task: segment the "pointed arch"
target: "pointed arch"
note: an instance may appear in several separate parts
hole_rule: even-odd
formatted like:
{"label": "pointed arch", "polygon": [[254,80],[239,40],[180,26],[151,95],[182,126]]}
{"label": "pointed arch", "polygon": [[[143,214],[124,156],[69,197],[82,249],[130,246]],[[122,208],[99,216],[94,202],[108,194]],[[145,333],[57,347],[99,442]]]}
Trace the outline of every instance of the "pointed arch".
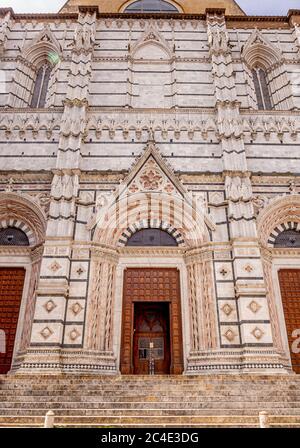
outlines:
{"label": "pointed arch", "polygon": [[174,70],[174,52],[159,31],[154,25],[150,25],[142,34],[137,42],[130,47],[129,60],[128,93],[129,105],[133,107],[144,108],[171,108],[174,104],[175,87]]}
{"label": "pointed arch", "polygon": [[273,248],[276,238],[280,233],[290,229],[291,230],[300,231],[300,195],[291,194],[286,196],[277,198],[262,210],[258,216],[257,221],[259,239],[262,246],[266,247]]}
{"label": "pointed arch", "polygon": [[44,107],[46,103],[49,107],[54,101],[52,94],[53,86],[57,77],[57,73],[61,56],[61,46],[48,26],[41,33],[23,49],[21,54],[18,58],[18,63],[13,81],[12,89],[9,96],[9,106],[14,107]]}
{"label": "pointed arch", "polygon": [[179,245],[186,247],[197,247],[210,240],[209,231],[215,230],[215,226],[203,209],[202,205],[192,198],[161,156],[154,142],[149,142],[147,148],[138,160],[125,180],[120,185],[118,190],[108,201],[104,202],[88,225],[94,234],[93,239],[95,243],[108,245],[114,248],[126,244],[127,239],[133,232],[143,228],[161,228],[175,235]]}
{"label": "pointed arch", "polygon": [[32,199],[25,195],[11,192],[2,192],[0,195],[0,229],[13,228],[19,229],[25,233],[28,239],[30,246],[35,246],[41,244],[45,240],[46,224],[46,217],[44,213],[36,203]]}
{"label": "pointed arch", "polygon": [[293,103],[287,73],[285,69],[282,55],[278,47],[269,41],[260,30],[255,29],[243,48],[242,53],[242,57],[247,67],[246,73],[248,77],[248,83],[252,92],[249,92],[254,101],[258,109],[267,109],[289,110],[293,108]]}
{"label": "pointed arch", "polygon": [[162,55],[164,55],[164,59],[171,59],[174,55],[168,43],[159,31],[158,29],[151,25],[141,36],[134,45],[130,48],[130,57],[134,59],[140,59],[139,53],[143,49],[149,47],[155,47],[161,51],[157,55],[150,53],[150,55],[145,54],[144,59],[156,60],[160,60]]}

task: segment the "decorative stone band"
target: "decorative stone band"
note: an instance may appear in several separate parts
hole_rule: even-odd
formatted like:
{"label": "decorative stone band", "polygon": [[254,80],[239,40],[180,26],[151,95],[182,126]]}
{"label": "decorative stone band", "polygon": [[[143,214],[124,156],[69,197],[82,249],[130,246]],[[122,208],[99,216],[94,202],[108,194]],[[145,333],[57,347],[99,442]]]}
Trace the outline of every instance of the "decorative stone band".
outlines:
{"label": "decorative stone band", "polygon": [[31,246],[35,245],[36,241],[35,240],[35,236],[33,232],[27,224],[26,224],[20,220],[14,219],[8,219],[6,220],[1,220],[0,225],[0,230],[3,229],[10,227],[16,228],[22,230],[27,236],[29,241],[29,245]]}
{"label": "decorative stone band", "polygon": [[270,235],[268,241],[268,247],[274,247],[275,241],[278,236],[278,235],[287,230],[293,230],[300,231],[300,222],[296,222],[290,221],[289,222],[285,222],[275,227],[271,234]]}
{"label": "decorative stone band", "polygon": [[179,247],[180,246],[184,246],[185,244],[183,237],[179,230],[175,228],[168,223],[154,219],[149,220],[145,219],[129,226],[122,234],[118,245],[122,247],[126,246],[128,240],[132,235],[140,230],[149,228],[160,229],[165,231],[174,237]]}

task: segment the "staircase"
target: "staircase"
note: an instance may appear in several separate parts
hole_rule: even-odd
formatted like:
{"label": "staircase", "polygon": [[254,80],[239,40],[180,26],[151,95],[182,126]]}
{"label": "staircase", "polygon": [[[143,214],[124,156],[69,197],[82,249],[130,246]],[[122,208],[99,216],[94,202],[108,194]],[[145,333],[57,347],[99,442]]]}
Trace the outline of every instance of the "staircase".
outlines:
{"label": "staircase", "polygon": [[271,427],[300,427],[300,375],[212,375],[190,376],[110,376],[70,375],[0,375],[0,427],[38,427],[43,426],[45,415],[49,409],[55,412],[55,426],[60,427],[181,427],[259,427],[258,412],[265,411],[269,412]]}

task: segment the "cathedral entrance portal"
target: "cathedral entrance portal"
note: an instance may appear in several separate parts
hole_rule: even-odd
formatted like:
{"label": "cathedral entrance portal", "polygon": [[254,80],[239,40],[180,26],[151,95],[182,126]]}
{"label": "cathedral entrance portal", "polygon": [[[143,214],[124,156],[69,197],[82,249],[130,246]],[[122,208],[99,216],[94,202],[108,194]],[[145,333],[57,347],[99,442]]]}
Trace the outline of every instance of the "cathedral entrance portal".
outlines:
{"label": "cathedral entrance portal", "polygon": [[290,351],[292,366],[294,372],[300,374],[300,358],[299,347],[300,325],[300,270],[294,269],[283,269],[278,272],[280,285],[283,308]]}
{"label": "cathedral entrance portal", "polygon": [[121,374],[181,374],[183,369],[182,331],[181,318],[179,271],[172,268],[127,268],[124,274],[123,309],[121,356]]}
{"label": "cathedral entrance portal", "polygon": [[23,290],[25,275],[25,270],[22,268],[0,268],[0,374],[7,374],[11,368],[12,361],[19,314]]}
{"label": "cathedral entrance portal", "polygon": [[170,351],[169,328],[169,305],[165,303],[134,303],[134,310],[133,360],[134,374],[166,374],[170,373]]}

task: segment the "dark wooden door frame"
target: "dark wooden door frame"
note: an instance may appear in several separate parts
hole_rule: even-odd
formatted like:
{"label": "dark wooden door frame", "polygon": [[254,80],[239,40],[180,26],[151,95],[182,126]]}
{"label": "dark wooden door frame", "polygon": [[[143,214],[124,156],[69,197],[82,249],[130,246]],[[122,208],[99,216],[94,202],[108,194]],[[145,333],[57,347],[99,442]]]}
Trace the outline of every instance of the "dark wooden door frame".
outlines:
{"label": "dark wooden door frame", "polygon": [[293,353],[292,349],[292,345],[295,339],[292,336],[293,330],[300,328],[300,317],[296,323],[296,316],[299,316],[300,306],[300,269],[285,268],[283,269],[279,269],[278,274],[278,278],[280,287],[282,304],[285,323],[286,327],[288,344],[289,348],[292,367],[295,373],[300,374],[300,353]]}
{"label": "dark wooden door frame", "polygon": [[[158,374],[170,374],[170,302],[134,302],[134,314],[135,330],[133,336],[133,355],[134,373],[138,373],[137,370],[139,370],[145,374],[149,374],[149,359],[139,358],[139,347],[138,347],[140,338],[145,338],[150,340],[158,337],[163,339],[163,357],[154,361],[154,371]],[[142,319],[143,313],[152,308],[159,318],[162,325],[160,330],[139,330],[139,323]]]}
{"label": "dark wooden door frame", "polygon": [[4,302],[0,304],[0,310],[1,318],[0,329],[2,329],[6,332],[5,339],[6,352],[0,354],[0,373],[8,373],[11,368],[15,349],[16,339],[18,332],[18,326],[20,315],[21,306],[24,289],[26,271],[24,268],[14,267],[0,267],[0,300]]}
{"label": "dark wooden door frame", "polygon": [[[182,330],[181,307],[180,282],[179,270],[176,268],[127,268],[124,272],[123,294],[122,325],[120,364],[120,370],[122,374],[133,374],[133,339],[134,317],[134,302],[170,302],[170,352],[171,356],[170,371],[171,374],[182,374],[183,370],[183,347]],[[154,279],[159,284],[155,287]]]}

